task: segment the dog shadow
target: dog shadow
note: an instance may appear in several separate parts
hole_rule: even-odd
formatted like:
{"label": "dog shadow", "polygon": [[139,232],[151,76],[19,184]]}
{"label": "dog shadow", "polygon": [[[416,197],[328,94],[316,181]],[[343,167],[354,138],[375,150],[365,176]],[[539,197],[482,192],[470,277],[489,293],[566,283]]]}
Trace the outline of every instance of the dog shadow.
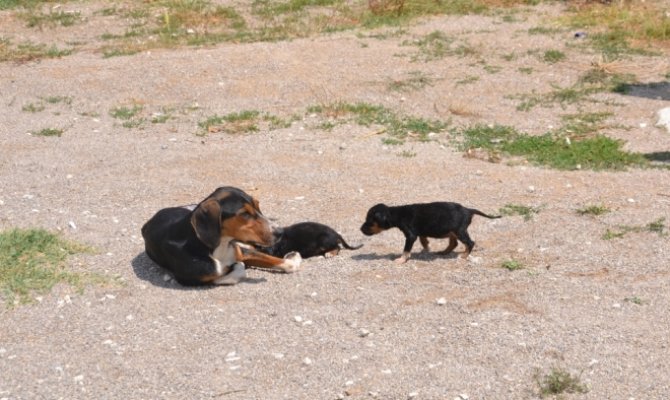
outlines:
{"label": "dog shadow", "polygon": [[[147,282],[157,287],[168,289],[188,291],[201,290],[210,290],[219,287],[215,285],[191,286],[185,286],[176,281],[170,273],[159,266],[143,251],[136,256],[131,262],[132,267],[135,274],[139,279]],[[237,284],[256,284],[266,282],[266,278],[251,278],[247,277]],[[166,274],[171,279],[165,279]]]}
{"label": "dog shadow", "polygon": [[[439,252],[433,252],[421,251],[419,252],[412,252],[410,260],[427,261],[432,261],[440,259],[456,259],[461,253],[454,251],[446,255]],[[399,257],[402,254],[397,254],[391,253],[387,254],[369,253],[359,254],[351,256],[351,259],[358,261],[370,261],[387,260],[392,261]]]}

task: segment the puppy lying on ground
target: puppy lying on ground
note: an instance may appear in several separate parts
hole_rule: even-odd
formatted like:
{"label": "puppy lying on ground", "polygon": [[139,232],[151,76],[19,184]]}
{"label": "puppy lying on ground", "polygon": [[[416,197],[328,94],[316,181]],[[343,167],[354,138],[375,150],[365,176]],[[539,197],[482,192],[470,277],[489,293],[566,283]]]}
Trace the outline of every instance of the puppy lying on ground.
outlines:
{"label": "puppy lying on ground", "polygon": [[162,209],[146,222],[142,230],[147,255],[160,266],[173,273],[176,280],[183,285],[196,285],[213,284],[228,285],[237,283],[246,276],[245,265],[285,272],[293,272],[298,269],[301,259],[298,253],[287,254],[285,259],[274,257],[256,250],[253,246],[273,246],[275,241],[273,233],[269,223],[260,210],[258,201],[239,189],[232,187],[220,187],[196,206],[176,207]]}
{"label": "puppy lying on ground", "polygon": [[468,234],[467,229],[471,222],[474,214],[493,219],[501,216],[490,216],[478,210],[465,207],[460,204],[451,202],[434,202],[432,203],[413,204],[394,207],[390,207],[384,204],[378,204],[369,209],[364,223],[361,227],[361,231],[366,235],[373,235],[394,227],[399,228],[405,236],[405,244],[402,255],[394,261],[402,264],[410,258],[411,250],[417,237],[425,250],[429,251],[428,237],[435,238],[449,238],[449,246],[439,254],[449,254],[457,245],[457,238],[467,247],[460,257],[467,258],[475,244]]}
{"label": "puppy lying on ground", "polygon": [[331,257],[337,255],[342,248],[353,250],[361,248],[363,245],[355,246],[351,246],[333,229],[326,225],[314,222],[303,222],[282,228],[275,233],[276,241],[273,246],[265,251],[277,257],[282,257],[292,252],[298,252],[302,258],[308,258],[322,255],[325,257]]}

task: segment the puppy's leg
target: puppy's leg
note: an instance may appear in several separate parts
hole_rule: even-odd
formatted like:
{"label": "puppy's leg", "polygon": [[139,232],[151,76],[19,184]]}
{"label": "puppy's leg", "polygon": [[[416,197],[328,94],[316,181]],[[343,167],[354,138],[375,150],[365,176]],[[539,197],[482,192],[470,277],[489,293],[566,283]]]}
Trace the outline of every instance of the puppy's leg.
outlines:
{"label": "puppy's leg", "polygon": [[339,247],[330,251],[325,252],[323,255],[326,258],[330,258],[334,257],[339,254],[340,249]]}
{"label": "puppy's leg", "polygon": [[466,247],[465,251],[462,253],[460,257],[464,259],[467,259],[475,244],[470,237],[466,229],[460,229],[457,233],[456,235],[458,238]]}
{"label": "puppy's leg", "polygon": [[429,252],[430,250],[428,238],[425,236],[420,236],[419,239],[424,251]]}
{"label": "puppy's leg", "polygon": [[452,252],[457,246],[457,240],[456,235],[452,232],[450,232],[448,236],[449,238],[449,244],[445,250],[441,252],[439,254],[446,255]]}
{"label": "puppy's leg", "polygon": [[218,278],[213,281],[214,284],[221,285],[234,285],[238,283],[246,277],[246,271],[245,266],[242,262],[237,262],[231,266],[231,268],[227,274]]}
{"label": "puppy's leg", "polygon": [[417,238],[417,236],[412,232],[408,230],[402,230],[406,238],[405,245],[403,250],[403,254],[398,258],[393,261],[400,264],[405,263],[409,259],[411,254],[411,250]]}
{"label": "puppy's leg", "polygon": [[299,253],[295,252],[286,254],[284,258],[279,258],[263,253],[248,245],[237,242],[234,245],[235,248],[236,260],[243,262],[247,265],[256,267],[282,271],[283,272],[289,273],[297,271],[302,260]]}

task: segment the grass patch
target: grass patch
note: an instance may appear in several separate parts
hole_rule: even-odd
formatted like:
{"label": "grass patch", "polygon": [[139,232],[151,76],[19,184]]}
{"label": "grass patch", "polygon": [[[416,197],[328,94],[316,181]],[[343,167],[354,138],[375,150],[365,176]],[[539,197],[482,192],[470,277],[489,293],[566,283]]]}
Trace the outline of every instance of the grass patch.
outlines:
{"label": "grass patch", "polygon": [[124,106],[116,107],[110,110],[110,115],[114,118],[124,120],[129,120],[133,118],[139,114],[143,109],[143,107],[139,105],[133,105],[132,107]]}
{"label": "grass patch", "polygon": [[44,104],[40,103],[34,104],[36,103],[30,103],[28,104],[27,104],[22,107],[22,111],[34,113],[43,111],[45,108]]}
{"label": "grass patch", "polygon": [[587,215],[598,216],[603,215],[612,211],[608,208],[602,205],[590,205],[576,210],[576,212],[580,215]]}
{"label": "grass patch", "polygon": [[417,153],[412,151],[407,150],[403,150],[402,152],[397,153],[397,154],[399,157],[410,158],[416,157]]}
{"label": "grass patch", "polygon": [[382,106],[365,103],[358,103],[354,104],[341,102],[334,103],[314,106],[308,108],[307,112],[322,116],[332,122],[337,121],[341,123],[353,122],[359,125],[381,127],[381,131],[385,132],[392,139],[393,144],[399,144],[408,139],[423,141],[429,141],[431,134],[443,131],[448,125],[442,121],[425,119],[416,117],[399,115],[389,109]]}
{"label": "grass patch", "polygon": [[552,64],[556,63],[560,61],[563,61],[566,57],[564,53],[558,50],[548,50],[544,52],[542,59],[545,62]]}
{"label": "grass patch", "polygon": [[32,28],[36,27],[41,29],[45,27],[52,28],[58,26],[67,27],[72,26],[82,21],[81,13],[77,12],[68,12],[60,10],[46,13],[34,10],[30,10],[25,12],[20,13],[19,17],[25,21],[27,26]]}
{"label": "grass patch", "polygon": [[425,74],[420,71],[413,71],[408,78],[401,80],[392,80],[387,86],[388,90],[391,91],[408,92],[413,91],[420,90],[427,86],[432,86],[434,80],[429,76]]}
{"label": "grass patch", "polygon": [[588,389],[585,385],[581,383],[579,376],[575,376],[561,368],[553,367],[549,373],[542,376],[538,370],[535,375],[535,379],[539,389],[539,393],[542,398],[549,396],[558,395],[566,393],[587,393]]}
{"label": "grass patch", "polygon": [[424,36],[413,40],[409,40],[402,42],[402,46],[414,46],[418,48],[417,52],[410,56],[410,60],[414,62],[419,61],[428,62],[442,59],[448,56],[468,57],[478,54],[477,50],[473,47],[466,43],[456,43],[456,39],[447,35],[441,31],[434,31]]}
{"label": "grass patch", "polygon": [[503,154],[522,157],[533,163],[557,169],[568,170],[586,169],[597,170],[622,170],[629,166],[645,166],[648,162],[642,154],[626,152],[622,148],[623,142],[598,134],[586,137],[579,136],[573,139],[563,130],[553,131],[540,136],[527,135],[516,131],[513,127],[477,125],[473,127],[467,128],[460,132],[461,138],[460,149],[465,150],[481,148],[496,156]]}
{"label": "grass patch", "polygon": [[526,206],[518,204],[507,204],[499,209],[499,213],[504,216],[523,216],[524,221],[530,221],[536,214],[540,212],[541,207]]}
{"label": "grass patch", "polygon": [[626,234],[630,233],[649,232],[658,234],[659,237],[663,237],[667,235],[667,227],[665,224],[665,218],[662,217],[654,221],[643,226],[637,225],[620,225],[612,230],[608,228],[602,236],[603,240],[622,239]]}
{"label": "grass patch", "polygon": [[13,229],[0,232],[0,286],[0,290],[7,304],[11,305],[30,302],[32,293],[45,293],[58,283],[66,283],[81,289],[83,284],[83,275],[69,272],[65,269],[66,260],[69,255],[92,251],[88,247],[61,239],[56,235],[41,229]]}
{"label": "grass patch", "polygon": [[259,130],[258,125],[258,118],[261,113],[257,111],[248,110],[237,113],[232,113],[222,116],[215,115],[202,122],[198,125],[208,133],[224,132],[233,134],[236,133],[243,133],[256,132]]}
{"label": "grass patch", "polygon": [[628,54],[648,54],[653,51],[656,46],[666,44],[670,41],[670,19],[666,14],[668,5],[660,1],[635,2],[631,1],[620,1],[605,5],[596,2],[578,3],[570,8],[570,14],[559,19],[562,24],[575,28],[591,30],[593,33],[589,35],[590,44],[609,59],[615,59]]}
{"label": "grass patch", "polygon": [[58,49],[55,45],[49,46],[45,44],[37,44],[27,41],[17,45],[13,45],[9,40],[0,37],[0,62],[5,62],[9,61],[14,62],[27,62],[47,58],[58,58],[66,56],[72,53],[72,50],[64,50]]}
{"label": "grass patch", "polygon": [[42,136],[49,137],[54,136],[58,137],[62,136],[62,135],[64,131],[63,129],[53,128],[45,128],[38,131],[34,131],[30,133],[34,136]]}
{"label": "grass patch", "polygon": [[632,296],[634,297],[628,297],[624,298],[624,299],[625,302],[629,302],[638,305],[643,305],[644,303],[644,301],[640,298],[636,296]]}
{"label": "grass patch", "polygon": [[523,269],[524,267],[520,262],[513,260],[506,260],[508,261],[503,262],[501,266],[506,269],[510,271],[514,271],[516,270]]}

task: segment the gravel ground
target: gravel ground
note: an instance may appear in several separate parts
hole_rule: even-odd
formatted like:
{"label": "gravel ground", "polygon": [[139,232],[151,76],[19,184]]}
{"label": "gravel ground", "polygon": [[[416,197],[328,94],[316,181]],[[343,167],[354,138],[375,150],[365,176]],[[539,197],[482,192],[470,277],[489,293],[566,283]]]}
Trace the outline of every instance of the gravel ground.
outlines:
{"label": "gravel ground", "polygon": [[[558,171],[522,164],[513,166],[465,157],[451,145],[449,133],[437,133],[430,142],[409,141],[400,146],[384,145],[376,128],[344,123],[329,131],[317,128],[319,118],[306,112],[308,106],[338,102],[381,104],[403,114],[451,121],[452,126],[499,123],[533,134],[561,125],[561,115],[581,110],[613,112],[604,133],[625,140],[627,150],[656,153],[670,149],[670,133],[655,127],[654,112],[670,103],[652,96],[596,95],[600,102],[519,110],[513,95],[573,84],[595,56],[573,44],[572,31],[530,36],[526,31],[561,9],[545,6],[510,22],[498,16],[441,17],[421,21],[399,37],[371,38],[351,32],[277,43],[225,44],[210,48],[151,51],[128,57],[101,58],[98,53],[85,51],[60,59],[20,64],[0,63],[0,140],[0,228],[44,227],[96,248],[98,253],[71,257],[70,269],[120,277],[119,283],[88,286],[83,293],[62,285],[30,305],[0,309],[0,399],[186,398],[285,399],[523,399],[539,397],[535,375],[559,367],[579,377],[589,393],[564,395],[568,399],[661,399],[670,397],[668,236],[633,231],[622,239],[602,240],[603,232],[621,225],[642,226],[670,215],[670,173],[660,169],[634,169],[622,172]],[[198,202],[220,185],[238,186],[259,199],[263,212],[281,226],[312,219],[334,227],[352,244],[365,244],[359,251],[342,251],[338,257],[308,259],[300,272],[288,275],[249,270],[249,280],[236,286],[192,289],[179,286],[145,256],[139,227],[160,208]],[[402,251],[403,237],[397,230],[366,238],[358,231],[368,208],[381,201],[392,205],[435,200],[456,201],[492,214],[508,203],[541,207],[529,221],[518,215],[492,220],[476,217],[469,231],[477,244],[469,260],[418,253],[404,266],[391,262]],[[300,115],[288,128],[233,135],[220,132],[201,136],[198,124],[210,116],[255,109],[284,117]],[[412,62],[414,47],[403,44],[437,29],[477,47],[479,56],[451,56],[429,62]],[[109,114],[117,106],[142,104],[145,119],[160,111],[173,117],[164,123],[127,128]],[[420,91],[389,91],[388,82],[405,80],[418,70],[433,81]],[[561,49],[568,60],[548,65],[529,50]],[[72,101],[45,104],[45,110],[33,113],[22,109],[49,96],[68,96]],[[579,216],[576,209],[600,203],[613,211],[601,217]],[[64,128],[62,137],[41,137],[29,134],[44,128]],[[526,268],[510,272],[500,265],[514,258]],[[479,58],[501,69],[487,73]],[[476,82],[457,83],[469,76],[478,76]],[[534,68],[530,75],[518,68]]]}

